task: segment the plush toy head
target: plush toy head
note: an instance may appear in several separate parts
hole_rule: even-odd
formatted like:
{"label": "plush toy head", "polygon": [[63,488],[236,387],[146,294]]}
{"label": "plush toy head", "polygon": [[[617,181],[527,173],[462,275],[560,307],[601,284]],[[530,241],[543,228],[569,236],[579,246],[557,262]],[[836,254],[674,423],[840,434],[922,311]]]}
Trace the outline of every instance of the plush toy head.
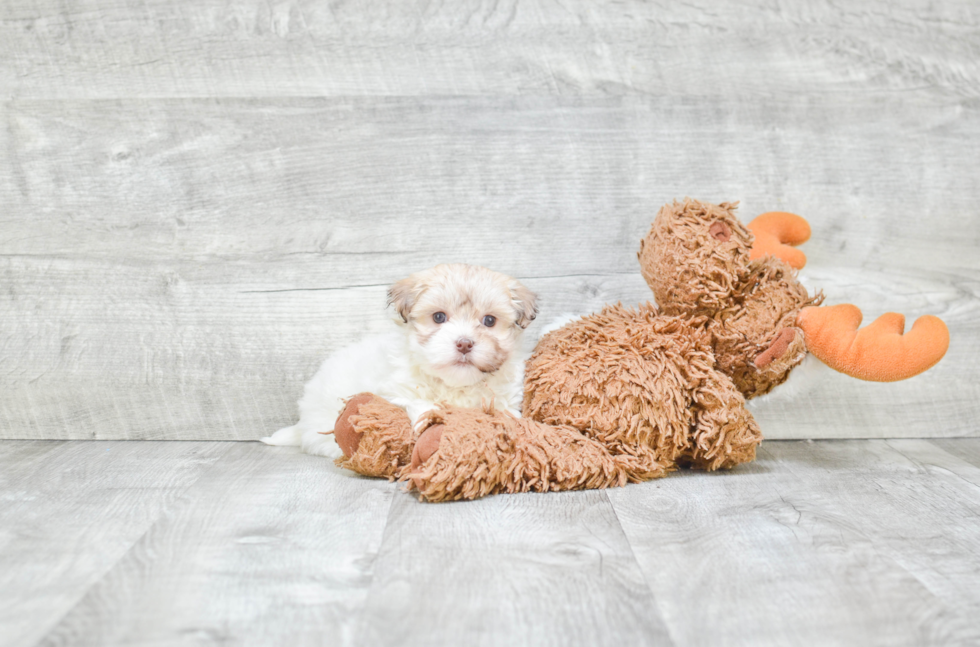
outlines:
{"label": "plush toy head", "polygon": [[[718,369],[729,376],[747,398],[768,392],[787,378],[791,369],[802,361],[806,353],[802,332],[795,325],[802,307],[819,304],[823,297],[811,297],[796,278],[792,267],[771,254],[760,254],[753,246],[757,238],[751,229],[741,224],[734,213],[737,203],[711,204],[688,199],[663,206],[642,243],[638,255],[642,273],[653,292],[658,305],[665,314],[683,316],[707,328],[711,336]],[[809,227],[803,219],[785,214],[790,223],[797,226],[794,241],[801,242],[809,237]],[[803,254],[797,250],[786,247],[798,264]]]}
{"label": "plush toy head", "polygon": [[710,204],[688,199],[683,202],[664,205],[658,213],[647,236],[642,240],[638,255],[642,274],[653,292],[658,305],[665,314],[678,314],[687,316],[704,315],[712,318],[716,313],[734,309],[733,295],[740,291],[749,276],[749,264],[753,235],[734,215],[735,203]]}

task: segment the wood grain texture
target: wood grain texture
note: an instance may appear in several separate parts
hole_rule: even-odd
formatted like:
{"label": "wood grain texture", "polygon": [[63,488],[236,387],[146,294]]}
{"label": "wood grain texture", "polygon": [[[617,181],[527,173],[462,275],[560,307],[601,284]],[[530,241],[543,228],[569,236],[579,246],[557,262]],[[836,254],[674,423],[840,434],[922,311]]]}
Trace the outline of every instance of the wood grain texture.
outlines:
{"label": "wood grain texture", "polygon": [[971,0],[875,2],[863,0],[842,5],[826,0],[802,3],[754,1],[722,6],[707,0],[688,2],[520,2],[516,0],[402,3],[371,0],[324,4],[307,0],[266,3],[253,0],[186,2],[85,0],[68,5],[51,0],[6,2],[0,12],[0,50],[11,63],[1,69],[6,94],[50,98],[142,96],[390,96],[612,93],[663,93],[692,97],[746,96],[765,101],[778,95],[814,95],[817,91],[889,94],[920,91],[924,87],[949,96],[976,99],[980,78],[975,46],[978,15]]}
{"label": "wood grain texture", "polygon": [[980,530],[980,438],[936,440],[767,441],[757,461],[728,472],[681,471],[663,480],[604,491],[496,496],[472,503],[421,504],[395,483],[357,477],[334,468],[330,461],[253,443],[175,442],[0,441],[0,646],[216,644],[273,645],[615,645],[636,644],[717,645],[891,645],[976,644],[978,636],[980,557],[975,549]]}
{"label": "wood grain texture", "polygon": [[773,208],[800,212],[814,225],[804,279],[834,302],[855,302],[870,319],[887,310],[943,316],[953,333],[950,354],[937,368],[908,382],[877,386],[826,372],[754,409],[768,438],[980,436],[980,371],[972,360],[980,350],[980,189],[974,171],[980,138],[978,5],[966,2],[849,3],[658,4],[654,3],[346,3],[172,2],[16,0],[0,6],[0,95],[0,438],[256,439],[292,421],[302,385],[329,351],[388,324],[382,297],[387,284],[440,261],[471,261],[518,276],[542,295],[542,321],[565,311],[586,313],[608,302],[636,303],[650,298],[634,261],[637,244],[660,204],[687,195],[710,200],[741,199],[743,219]]}
{"label": "wood grain texture", "polygon": [[969,644],[980,638],[976,619],[980,606],[976,586],[980,564],[975,548],[980,525],[979,469],[926,441],[917,440],[836,442],[766,442],[758,460],[729,473],[703,474],[687,472],[659,482],[608,492],[614,508],[678,644],[715,644],[719,635],[732,645],[839,644],[917,645],[922,644]]}
{"label": "wood grain texture", "polygon": [[0,645],[36,645],[145,535],[158,520],[178,507],[187,490],[214,464],[226,455],[229,444],[185,443],[130,444],[124,443],[69,443],[54,441],[0,443],[0,638]]}
{"label": "wood grain texture", "polygon": [[394,499],[375,567],[375,577],[356,631],[358,645],[585,645],[672,644],[668,633],[604,491],[493,497],[474,502],[423,504],[403,492]]}
{"label": "wood grain texture", "polygon": [[[222,460],[211,468],[179,502],[159,518],[46,633],[40,645],[222,644],[295,645],[351,644],[352,626],[365,601],[394,486],[384,481],[365,479],[334,467],[330,461],[298,454],[293,449],[272,449],[252,443],[224,444]],[[134,443],[150,456],[159,444]]]}
{"label": "wood grain texture", "polygon": [[980,439],[970,438],[958,438],[954,439],[941,439],[931,440],[932,444],[949,453],[967,462],[976,467],[980,468]]}

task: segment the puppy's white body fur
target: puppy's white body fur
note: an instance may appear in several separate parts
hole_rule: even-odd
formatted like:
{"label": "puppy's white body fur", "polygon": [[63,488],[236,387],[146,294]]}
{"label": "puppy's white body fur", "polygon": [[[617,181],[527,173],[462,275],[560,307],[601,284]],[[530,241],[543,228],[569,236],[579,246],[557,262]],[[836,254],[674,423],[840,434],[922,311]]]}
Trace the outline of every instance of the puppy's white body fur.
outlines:
{"label": "puppy's white body fur", "polygon": [[[368,337],[329,356],[306,386],[298,405],[301,419],[295,425],[281,429],[262,441],[272,445],[300,445],[305,453],[335,458],[342,454],[331,432],[345,399],[361,392],[371,392],[405,409],[414,425],[424,412],[443,405],[474,407],[488,401],[519,416],[523,393],[523,372],[525,356],[519,349],[520,332],[536,316],[535,296],[515,280],[483,268],[465,265],[442,265],[394,284],[388,297],[402,318],[390,333]],[[489,314],[495,320],[489,327],[484,323]],[[434,322],[435,313],[444,315],[442,322]]]}
{"label": "puppy's white body fur", "polygon": [[482,382],[472,386],[452,387],[420,370],[408,357],[405,335],[396,330],[389,334],[372,336],[340,350],[326,359],[312,379],[305,385],[303,395],[299,402],[300,420],[295,425],[281,429],[262,441],[272,445],[300,445],[305,453],[335,458],[342,454],[333,436],[320,433],[331,431],[343,405],[343,399],[361,392],[372,392],[405,409],[414,424],[422,414],[440,404],[474,408],[492,400],[497,407],[506,408],[518,416],[523,395],[523,357],[515,356]]}

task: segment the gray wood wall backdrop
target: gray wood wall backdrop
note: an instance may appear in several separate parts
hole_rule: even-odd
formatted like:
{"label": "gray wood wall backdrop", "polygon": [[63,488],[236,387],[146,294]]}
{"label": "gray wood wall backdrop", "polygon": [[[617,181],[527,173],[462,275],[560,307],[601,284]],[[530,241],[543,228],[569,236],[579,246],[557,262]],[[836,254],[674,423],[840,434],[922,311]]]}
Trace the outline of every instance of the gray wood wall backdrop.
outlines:
{"label": "gray wood wall backdrop", "polygon": [[301,386],[329,350],[391,324],[383,308],[387,284],[443,260],[482,264],[518,276],[542,295],[543,319],[564,311],[587,312],[609,302],[637,303],[651,298],[634,261],[637,244],[660,204],[686,195],[711,201],[740,199],[743,219],[774,209],[796,211],[813,223],[805,280],[836,302],[855,302],[869,319],[888,310],[941,315],[953,332],[949,356],[932,372],[898,385],[865,384],[826,370],[755,409],[768,438],[978,435],[980,316],[980,5],[975,0],[867,2],[594,2],[590,1],[318,2],[239,0],[5,0],[0,12],[0,438],[255,439],[293,420]]}

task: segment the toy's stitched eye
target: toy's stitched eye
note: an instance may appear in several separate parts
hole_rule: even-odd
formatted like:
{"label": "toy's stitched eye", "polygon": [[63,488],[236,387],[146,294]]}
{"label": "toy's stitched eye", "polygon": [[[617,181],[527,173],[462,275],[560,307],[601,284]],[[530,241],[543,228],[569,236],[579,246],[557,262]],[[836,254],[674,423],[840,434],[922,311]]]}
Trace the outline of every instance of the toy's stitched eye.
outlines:
{"label": "toy's stitched eye", "polygon": [[493,327],[496,322],[496,318],[491,315],[487,315],[483,318],[482,322],[485,326],[489,327]]}
{"label": "toy's stitched eye", "polygon": [[442,312],[437,312],[433,314],[433,321],[438,324],[446,322],[447,318],[446,314]]}

